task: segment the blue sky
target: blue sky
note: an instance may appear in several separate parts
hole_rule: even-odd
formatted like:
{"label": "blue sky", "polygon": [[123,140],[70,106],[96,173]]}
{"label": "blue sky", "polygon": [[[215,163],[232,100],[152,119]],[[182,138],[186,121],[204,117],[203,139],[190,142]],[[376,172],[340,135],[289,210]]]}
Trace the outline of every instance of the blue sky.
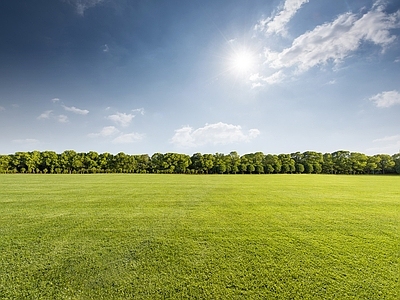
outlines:
{"label": "blue sky", "polygon": [[133,154],[162,152],[208,153],[236,151],[240,154],[261,151],[265,153],[288,153],[299,151],[333,152],[341,149],[369,154],[383,153],[394,154],[400,150],[400,5],[399,1],[337,0],[333,1],[299,0],[265,1],[257,0],[184,1],[120,0],[21,0],[0,2],[0,153],[7,154],[18,151],[49,150],[60,152],[70,149],[80,152],[90,151]]}

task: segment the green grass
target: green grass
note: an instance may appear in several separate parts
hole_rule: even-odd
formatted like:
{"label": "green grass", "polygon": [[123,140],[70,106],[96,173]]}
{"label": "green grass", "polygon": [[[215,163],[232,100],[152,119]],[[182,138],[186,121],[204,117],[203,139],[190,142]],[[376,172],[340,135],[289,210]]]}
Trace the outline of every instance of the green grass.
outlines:
{"label": "green grass", "polygon": [[232,299],[399,299],[400,213],[400,177],[392,176],[270,175],[192,176],[188,175],[0,175],[0,299]]}

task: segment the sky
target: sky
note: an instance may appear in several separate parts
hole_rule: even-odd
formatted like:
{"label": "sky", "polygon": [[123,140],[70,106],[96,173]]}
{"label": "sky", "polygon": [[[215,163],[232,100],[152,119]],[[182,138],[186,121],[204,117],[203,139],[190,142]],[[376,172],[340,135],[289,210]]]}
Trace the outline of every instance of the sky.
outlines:
{"label": "sky", "polygon": [[0,2],[0,154],[11,154],[18,151],[49,150],[59,153],[70,149],[80,152],[147,154],[172,152],[185,153],[227,153],[235,150],[241,155],[260,151],[274,154],[310,151],[329,152],[344,150],[369,154],[394,154],[400,151],[400,2],[396,0],[278,0],[168,0],[21,0]]}

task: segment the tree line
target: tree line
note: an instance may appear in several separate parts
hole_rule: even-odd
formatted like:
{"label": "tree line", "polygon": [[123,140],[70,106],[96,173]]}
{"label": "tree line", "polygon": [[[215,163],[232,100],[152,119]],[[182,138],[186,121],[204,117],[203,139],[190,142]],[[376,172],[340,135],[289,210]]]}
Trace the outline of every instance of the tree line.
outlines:
{"label": "tree line", "polygon": [[154,153],[151,157],[147,154],[132,155],[121,152],[115,155],[108,153],[99,153],[92,151],[85,153],[79,153],[73,150],[67,150],[61,153],[50,151],[17,152],[9,155],[0,155],[0,173],[7,173],[73,174],[80,173],[141,173],[196,174],[298,174],[306,173],[311,174],[400,174],[400,152],[394,155],[380,154],[369,156],[361,153],[342,150],[331,153],[322,153],[310,151],[287,154],[266,154],[259,152],[241,155],[234,151],[227,154],[218,153],[212,154],[206,154],[196,153],[191,156],[177,153]]}

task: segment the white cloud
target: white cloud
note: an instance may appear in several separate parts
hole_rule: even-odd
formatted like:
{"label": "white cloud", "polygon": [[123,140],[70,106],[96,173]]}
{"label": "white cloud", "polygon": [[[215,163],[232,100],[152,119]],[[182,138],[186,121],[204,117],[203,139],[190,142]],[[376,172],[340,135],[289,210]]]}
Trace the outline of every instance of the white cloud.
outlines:
{"label": "white cloud", "polygon": [[134,143],[135,142],[142,140],[144,136],[145,135],[133,132],[132,133],[126,134],[122,134],[114,139],[112,142],[116,144]]}
{"label": "white cloud", "polygon": [[286,29],[286,24],[288,24],[292,18],[301,7],[303,5],[309,2],[309,0],[286,0],[281,11],[272,18],[268,18],[260,21],[258,23],[255,27],[256,30],[262,31],[268,34],[279,34],[284,36],[287,34]]}
{"label": "white cloud", "polygon": [[387,136],[383,138],[373,140],[374,143],[385,142],[400,142],[400,133],[399,135]]}
{"label": "white cloud", "polygon": [[31,139],[30,138],[26,139],[18,139],[12,140],[13,143],[22,144],[35,144],[39,143],[39,140],[35,139]]}
{"label": "white cloud", "polygon": [[132,110],[132,112],[138,112],[142,115],[144,115],[145,111],[144,112],[144,108],[140,108]]}
{"label": "white cloud", "polygon": [[193,135],[193,128],[188,126],[185,126],[181,128],[176,130],[174,135],[171,139],[170,142],[179,146],[188,147],[192,147],[196,146],[195,139],[192,135]]}
{"label": "white cloud", "polygon": [[265,85],[260,82],[255,82],[257,83],[252,83],[252,88],[262,87]]}
{"label": "white cloud", "polygon": [[257,129],[250,129],[248,132],[248,137],[249,139],[253,139],[257,137],[260,133],[261,132]]}
{"label": "white cloud", "polygon": [[400,27],[400,11],[392,14],[386,14],[383,10],[383,6],[379,6],[361,16],[350,13],[343,14],[339,16],[332,22],[318,26],[311,31],[305,33],[295,39],[292,43],[291,47],[285,49],[281,52],[275,52],[268,49],[265,51],[266,63],[269,67],[279,69],[293,67],[297,67],[297,72],[303,72],[315,66],[325,64],[331,61],[335,63],[341,62],[345,58],[352,52],[358,49],[363,42],[368,41],[380,46],[384,49],[395,40],[395,36],[390,34],[389,30]]}
{"label": "white cloud", "polygon": [[131,111],[134,112],[129,114],[117,112],[116,114],[110,115],[106,118],[112,121],[118,125],[125,127],[129,126],[132,120],[132,119],[137,115],[133,113],[140,113],[142,116],[145,113],[143,108],[138,108],[140,109],[135,109]]}
{"label": "white cloud", "polygon": [[261,87],[261,86],[265,86],[265,84],[270,84],[268,85],[276,84],[283,81],[284,78],[285,80],[286,75],[284,74],[282,70],[280,70],[271,75],[266,77],[262,76],[258,73],[254,74],[250,76],[249,80],[253,82],[252,84],[252,88]]}
{"label": "white cloud", "polygon": [[207,124],[203,127],[194,130],[191,126],[185,126],[179,129],[175,130],[175,135],[171,138],[170,142],[178,146],[185,147],[192,147],[204,145],[209,144],[227,144],[239,142],[247,142],[256,137],[261,133],[258,129],[250,129],[247,133],[243,132],[241,126],[237,125],[228,124],[220,122],[215,124]]}
{"label": "white cloud", "polygon": [[42,119],[48,119],[50,118],[52,114],[52,110],[47,110],[37,117],[37,119],[41,120]]}
{"label": "white cloud", "polygon": [[131,114],[122,113],[116,112],[118,113],[108,116],[107,119],[108,119],[119,125],[123,127],[128,127],[135,115]]}
{"label": "white cloud", "polygon": [[391,154],[398,153],[400,150],[400,134],[396,135],[390,136],[387,136],[383,138],[373,140],[373,142],[378,146],[368,149],[367,150],[368,153],[386,153]]}
{"label": "white cloud", "polygon": [[102,0],[66,0],[68,3],[75,7],[78,14],[82,16],[84,15],[85,10],[86,10],[99,4],[104,1]]}
{"label": "white cloud", "polygon": [[61,101],[60,100],[59,98],[58,98],[54,98],[50,100],[54,103]]}
{"label": "white cloud", "polygon": [[392,106],[398,104],[400,104],[400,94],[398,91],[394,90],[392,91],[386,91],[373,96],[369,98],[369,100],[375,102],[376,106],[384,108]]}
{"label": "white cloud", "polygon": [[98,133],[91,133],[87,135],[90,137],[105,137],[109,136],[114,135],[120,132],[116,127],[112,126],[105,126],[107,127],[103,127],[103,129]]}
{"label": "white cloud", "polygon": [[109,52],[109,46],[106,44],[105,43],[102,47],[102,51],[106,53]]}
{"label": "white cloud", "polygon": [[68,117],[65,115],[60,115],[55,118],[59,121],[58,122],[62,123],[66,123],[69,122]]}
{"label": "white cloud", "polygon": [[267,77],[262,76],[258,73],[254,74],[250,76],[249,80],[253,82],[252,87],[252,88],[264,86],[266,84],[264,83],[271,85],[279,83],[283,81],[286,76],[282,70],[280,70]]}
{"label": "white cloud", "polygon": [[89,111],[88,110],[84,110],[77,108],[73,106],[72,107],[68,107],[64,105],[61,106],[67,111],[72,112],[76,114],[78,114],[85,115],[89,113]]}

